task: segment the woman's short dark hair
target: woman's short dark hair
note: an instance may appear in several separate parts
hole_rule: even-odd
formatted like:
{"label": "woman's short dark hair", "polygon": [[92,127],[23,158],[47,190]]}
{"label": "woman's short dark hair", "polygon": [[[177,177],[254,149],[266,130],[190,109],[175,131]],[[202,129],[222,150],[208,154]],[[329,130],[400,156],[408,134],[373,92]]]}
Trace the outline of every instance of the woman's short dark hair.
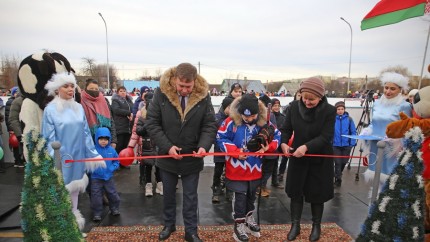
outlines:
{"label": "woman's short dark hair", "polygon": [[124,87],[126,86],[121,86],[117,88],[117,91],[120,91],[122,89],[126,91],[128,90]]}
{"label": "woman's short dark hair", "polygon": [[99,85],[97,80],[93,79],[89,78],[91,79],[87,79],[86,81],[85,88],[86,90],[89,84],[94,84]]}

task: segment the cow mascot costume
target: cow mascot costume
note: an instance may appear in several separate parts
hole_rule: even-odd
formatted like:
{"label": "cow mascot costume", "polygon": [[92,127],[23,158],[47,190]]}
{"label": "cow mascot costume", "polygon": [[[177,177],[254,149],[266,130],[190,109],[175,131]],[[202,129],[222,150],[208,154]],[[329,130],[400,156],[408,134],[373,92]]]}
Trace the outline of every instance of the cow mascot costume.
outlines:
{"label": "cow mascot costume", "polygon": [[430,85],[419,90],[419,92],[415,95],[414,100],[413,109],[414,118],[410,118],[402,113],[400,114],[401,120],[391,123],[387,126],[386,133],[389,138],[402,138],[407,131],[411,128],[416,126],[421,128],[425,138],[424,142],[422,144],[422,157],[424,165],[423,177],[424,181],[425,195],[426,195],[425,204],[426,204],[424,220],[425,220],[425,227],[426,233],[430,233]]}
{"label": "cow mascot costume", "polygon": [[[58,77],[62,74],[71,75],[67,77],[76,85],[76,79],[73,74],[74,71],[69,62],[64,56],[58,53],[51,53],[45,52],[31,55],[27,57],[21,62],[18,72],[18,85],[21,92],[24,97],[19,117],[23,127],[23,137],[17,137],[24,142],[24,154],[27,161],[32,162],[33,157],[28,157],[27,139],[25,137],[31,132],[41,133],[43,115],[43,111],[49,102],[53,100],[52,92],[49,96],[46,88],[54,84],[63,85]],[[62,166],[61,171],[65,186],[71,197],[72,211],[75,217],[79,227],[82,230],[85,224],[85,220],[77,208],[78,198],[79,192],[84,192],[88,182],[88,178],[85,171],[92,171],[105,164],[104,161],[86,162],[65,165],[64,159],[76,159],[100,157],[96,151],[93,157],[64,157],[71,155],[67,152],[69,148],[66,143],[60,150],[62,157]],[[48,150],[50,155],[53,156],[53,151],[48,143]],[[57,141],[57,137],[53,137],[53,141]],[[91,134],[89,137],[93,145]],[[82,118],[86,120],[84,114]],[[78,106],[82,109],[79,103]],[[77,116],[69,118],[76,118]]]}

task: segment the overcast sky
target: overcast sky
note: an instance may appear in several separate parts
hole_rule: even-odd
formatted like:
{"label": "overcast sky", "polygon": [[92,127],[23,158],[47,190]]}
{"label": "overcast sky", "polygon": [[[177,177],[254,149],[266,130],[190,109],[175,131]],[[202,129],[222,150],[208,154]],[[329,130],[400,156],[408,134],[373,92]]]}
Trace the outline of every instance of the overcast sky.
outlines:
{"label": "overcast sky", "polygon": [[[386,67],[400,65],[407,67],[414,75],[420,75],[429,26],[429,22],[422,17],[410,19],[397,24],[361,31],[360,22],[378,1],[374,0],[309,0],[305,1],[269,0],[262,1],[246,0],[193,1],[189,0],[126,0],[122,1],[102,0],[81,1],[49,0],[44,1],[0,0],[0,55],[14,55],[22,58],[45,49],[61,53],[68,58],[74,68],[78,70],[82,67],[82,57],[94,58],[98,64],[106,63],[105,25],[97,13],[101,12],[107,23],[108,32],[109,62],[117,67],[120,78],[133,79],[145,74],[154,74],[157,69],[165,70],[182,62],[201,63],[200,73],[211,83],[219,83],[225,78],[243,78],[275,81],[319,75],[338,77],[348,76],[350,41],[350,27],[339,17],[343,17],[351,24],[353,33],[351,77],[377,76]],[[427,57],[426,67],[430,62]]]}

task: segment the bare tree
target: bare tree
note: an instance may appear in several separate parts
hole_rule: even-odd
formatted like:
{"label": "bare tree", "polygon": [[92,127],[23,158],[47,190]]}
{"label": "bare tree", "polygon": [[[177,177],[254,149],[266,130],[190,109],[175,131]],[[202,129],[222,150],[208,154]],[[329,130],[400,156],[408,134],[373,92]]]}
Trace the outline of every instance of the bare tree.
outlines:
{"label": "bare tree", "polygon": [[81,70],[83,74],[83,75],[90,76],[95,76],[96,66],[96,64],[95,59],[88,57],[84,57],[82,58],[81,58],[83,62],[83,68],[82,66]]}
{"label": "bare tree", "polygon": [[21,58],[20,58],[16,56],[9,56],[5,55],[1,57],[1,66],[0,87],[3,88],[9,89],[16,85],[17,85],[17,78],[18,70]]}

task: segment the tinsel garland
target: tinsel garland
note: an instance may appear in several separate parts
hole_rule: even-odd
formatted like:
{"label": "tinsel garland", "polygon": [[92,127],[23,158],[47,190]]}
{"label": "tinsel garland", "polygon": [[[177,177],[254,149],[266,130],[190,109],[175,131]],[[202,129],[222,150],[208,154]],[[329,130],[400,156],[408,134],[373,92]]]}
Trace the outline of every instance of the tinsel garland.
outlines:
{"label": "tinsel garland", "polygon": [[63,180],[61,172],[55,167],[55,163],[52,157],[48,154],[46,141],[38,132],[32,131],[26,136],[28,151],[27,164],[26,162],[24,182],[21,199],[21,207],[20,209],[22,216],[21,224],[24,235],[24,241],[83,241],[82,235],[79,229],[74,215],[72,212],[72,207],[69,193],[66,189]]}
{"label": "tinsel garland", "polygon": [[398,159],[399,164],[395,168],[388,178],[381,191],[377,200],[370,206],[368,216],[363,225],[360,233],[356,241],[393,241],[397,242],[404,241],[424,241],[424,203],[425,197],[422,178],[423,166],[420,149],[424,138],[422,132],[418,127],[414,127],[405,134],[404,147]]}

